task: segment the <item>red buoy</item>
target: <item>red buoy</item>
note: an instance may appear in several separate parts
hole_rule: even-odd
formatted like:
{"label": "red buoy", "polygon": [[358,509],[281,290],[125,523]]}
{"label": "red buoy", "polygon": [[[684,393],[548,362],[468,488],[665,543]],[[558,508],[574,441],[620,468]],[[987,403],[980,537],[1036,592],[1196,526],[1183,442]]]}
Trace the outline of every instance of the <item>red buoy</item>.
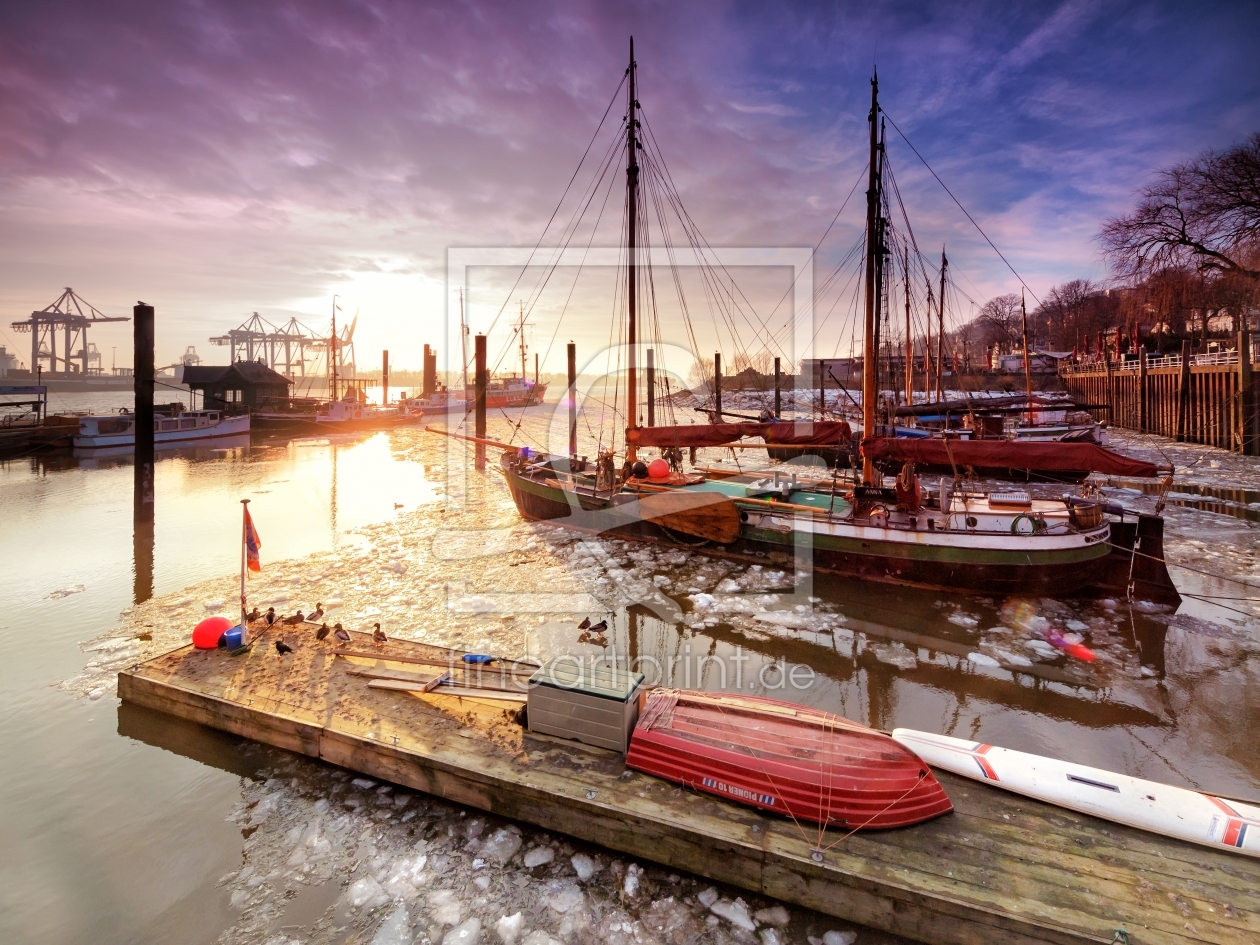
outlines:
{"label": "red buoy", "polygon": [[201,649],[212,649],[217,647],[220,637],[234,625],[231,620],[223,616],[212,616],[204,619],[197,624],[192,635],[192,642],[195,647]]}
{"label": "red buoy", "polygon": [[651,479],[667,479],[670,475],[670,469],[669,464],[664,458],[657,458],[648,464],[648,477]]}

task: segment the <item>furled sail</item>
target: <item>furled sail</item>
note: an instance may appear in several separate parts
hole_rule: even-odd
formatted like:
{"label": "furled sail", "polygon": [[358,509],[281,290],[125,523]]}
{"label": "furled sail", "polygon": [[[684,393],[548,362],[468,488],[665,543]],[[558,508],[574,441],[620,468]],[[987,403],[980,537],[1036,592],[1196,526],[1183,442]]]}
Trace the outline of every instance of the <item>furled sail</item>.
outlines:
{"label": "furled sail", "polygon": [[627,440],[638,446],[669,447],[715,447],[737,442],[747,437],[762,437],[769,445],[812,446],[827,446],[846,445],[852,442],[852,431],[846,421],[805,422],[775,421],[764,422],[750,421],[746,422],[668,426],[640,427],[627,431]]}
{"label": "furled sail", "polygon": [[1158,467],[1151,463],[1124,456],[1094,444],[1071,442],[1024,442],[1004,440],[972,440],[936,438],[895,438],[867,437],[861,441],[861,454],[872,461],[887,460],[940,466],[1000,468],[1053,472],[1088,471],[1121,476],[1152,478],[1159,476]]}

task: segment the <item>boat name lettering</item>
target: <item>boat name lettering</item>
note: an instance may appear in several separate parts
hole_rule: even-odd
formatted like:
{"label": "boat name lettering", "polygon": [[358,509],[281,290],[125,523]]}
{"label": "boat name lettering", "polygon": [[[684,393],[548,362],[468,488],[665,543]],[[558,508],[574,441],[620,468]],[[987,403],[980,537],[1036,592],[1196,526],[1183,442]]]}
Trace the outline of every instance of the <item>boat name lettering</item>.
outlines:
{"label": "boat name lettering", "polygon": [[736,786],[727,784],[708,777],[703,777],[702,782],[705,787],[763,805],[770,806],[775,805],[775,798],[771,795],[764,795]]}
{"label": "boat name lettering", "polygon": [[1109,536],[1109,531],[1101,531],[1094,534],[1086,534],[1084,537],[1086,543],[1090,544],[1105,540]]}

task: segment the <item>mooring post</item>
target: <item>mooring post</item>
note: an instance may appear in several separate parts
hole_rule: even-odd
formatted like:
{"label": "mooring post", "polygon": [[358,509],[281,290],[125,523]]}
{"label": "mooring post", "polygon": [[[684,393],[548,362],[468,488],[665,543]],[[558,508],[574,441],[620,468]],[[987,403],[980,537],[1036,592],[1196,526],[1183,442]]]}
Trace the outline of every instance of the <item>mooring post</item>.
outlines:
{"label": "mooring post", "polygon": [[1250,333],[1245,328],[1238,333],[1239,371],[1238,424],[1240,437],[1239,452],[1243,455],[1260,455],[1260,443],[1257,443],[1257,427],[1253,386]]}
{"label": "mooring post", "polygon": [[436,388],[436,351],[426,344],[424,348],[422,383],[422,395],[426,398],[430,398],[434,395]]}
{"label": "mooring post", "polygon": [[1147,389],[1148,383],[1147,352],[1144,345],[1138,350],[1138,429],[1143,432],[1148,432],[1148,394]]}
{"label": "mooring post", "polygon": [[388,406],[389,382],[389,352],[385,348],[382,355],[382,406]]}
{"label": "mooring post", "polygon": [[[817,361],[819,373],[819,408],[818,419],[821,421],[824,417],[826,407],[825,398],[825,394],[826,386],[825,382],[826,372],[826,360],[821,359]],[[851,373],[846,376],[846,380],[851,380]],[[864,364],[863,371],[868,370],[864,360]],[[852,361],[850,361],[850,371],[851,369]]]}
{"label": "mooring post", "polygon": [[1185,442],[1187,438],[1187,424],[1189,415],[1191,375],[1190,365],[1191,359],[1191,342],[1185,339],[1182,343],[1180,371],[1178,389],[1178,400],[1176,430],[1176,441]]}
{"label": "mooring post", "polygon": [[776,420],[781,418],[781,359],[777,357],[774,360],[774,416]]}
{"label": "mooring post", "polygon": [[[487,375],[486,368],[487,360],[486,335],[478,334],[475,338],[475,435],[478,439],[486,438],[486,405]],[[484,470],[486,462],[486,449],[484,443],[478,442],[475,449],[475,469]]]}
{"label": "mooring post", "polygon": [[134,425],[133,553],[135,570],[134,599],[137,604],[150,599],[153,593],[154,520],[154,402],[155,380],[155,311],[153,306],[140,302],[133,307]]}
{"label": "mooring post", "polygon": [[647,403],[647,427],[655,427],[655,378],[654,349],[648,348],[646,352],[646,381]]}
{"label": "mooring post", "polygon": [[574,342],[569,342],[567,346],[567,379],[568,425],[568,453],[571,459],[576,456],[577,444],[577,420],[576,387],[577,374],[576,369],[576,350]]}
{"label": "mooring post", "polygon": [[720,353],[715,353],[714,358],[714,391],[715,413],[715,422],[722,423],[721,377],[721,357]]}

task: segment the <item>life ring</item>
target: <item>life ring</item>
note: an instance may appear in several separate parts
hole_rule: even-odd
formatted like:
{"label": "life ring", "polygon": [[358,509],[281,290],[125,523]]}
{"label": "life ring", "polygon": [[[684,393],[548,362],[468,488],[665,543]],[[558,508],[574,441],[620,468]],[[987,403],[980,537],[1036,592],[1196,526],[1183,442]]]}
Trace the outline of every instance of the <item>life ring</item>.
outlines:
{"label": "life ring", "polygon": [[[1025,513],[1021,513],[1013,519],[1010,530],[1012,535],[1029,536],[1041,533],[1046,527],[1045,521],[1042,516]],[[1021,520],[1026,520],[1029,525],[1029,531],[1021,531],[1020,526]]]}

